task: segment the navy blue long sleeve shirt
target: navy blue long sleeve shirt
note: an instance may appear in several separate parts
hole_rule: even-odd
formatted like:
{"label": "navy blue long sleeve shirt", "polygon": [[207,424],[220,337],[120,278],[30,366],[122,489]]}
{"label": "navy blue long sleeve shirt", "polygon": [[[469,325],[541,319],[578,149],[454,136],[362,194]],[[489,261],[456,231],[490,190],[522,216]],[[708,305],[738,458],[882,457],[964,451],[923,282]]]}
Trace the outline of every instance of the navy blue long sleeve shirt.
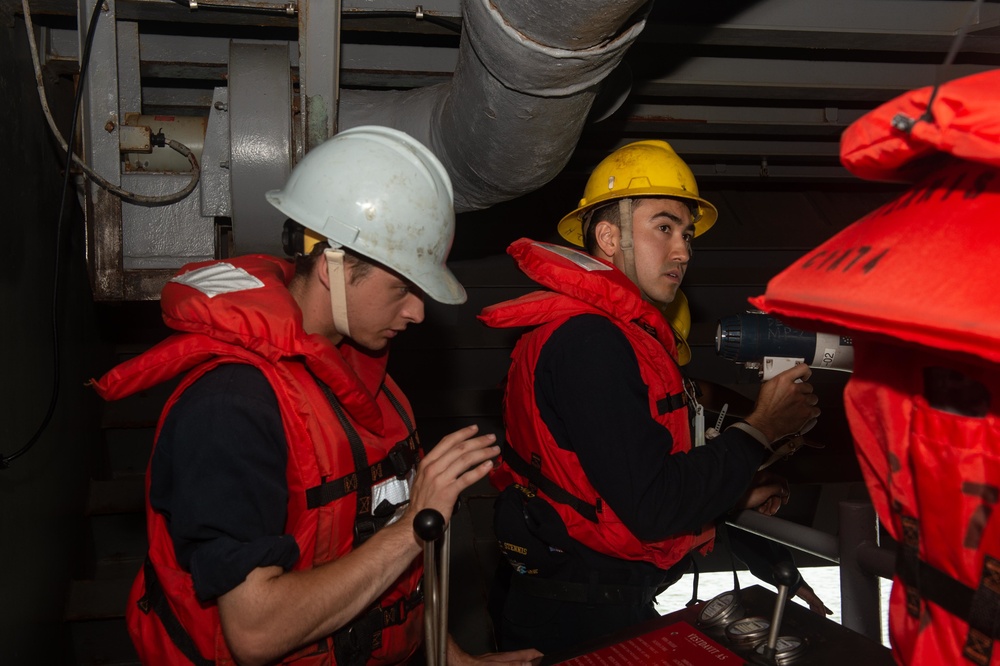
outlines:
{"label": "navy blue long sleeve shirt", "polygon": [[640,539],[653,541],[701,527],[727,513],[743,495],[764,457],[765,449],[749,435],[735,428],[691,451],[672,455],[673,436],[649,414],[647,386],[642,382],[637,357],[623,333],[610,321],[598,315],[582,315],[570,319],[553,333],[542,348],[535,374],[536,400],[540,413],[558,445],[576,453],[589,480],[626,526]]}

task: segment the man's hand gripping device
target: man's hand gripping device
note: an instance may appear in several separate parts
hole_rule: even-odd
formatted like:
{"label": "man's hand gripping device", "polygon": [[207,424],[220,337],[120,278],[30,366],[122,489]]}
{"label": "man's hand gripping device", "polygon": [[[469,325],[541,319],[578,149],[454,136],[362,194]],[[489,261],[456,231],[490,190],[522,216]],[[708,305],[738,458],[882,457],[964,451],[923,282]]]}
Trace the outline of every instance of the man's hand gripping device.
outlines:
{"label": "man's hand gripping device", "polygon": [[[738,364],[751,371],[756,370],[760,381],[767,381],[784,371],[800,363],[806,363],[811,367],[851,372],[853,368],[854,350],[851,338],[832,334],[803,331],[789,326],[763,312],[755,311],[730,316],[719,320],[716,335],[716,350],[719,355]],[[765,466],[782,456],[792,453],[804,442],[801,437],[815,425],[816,421],[812,420],[804,426],[790,442],[776,451]]]}

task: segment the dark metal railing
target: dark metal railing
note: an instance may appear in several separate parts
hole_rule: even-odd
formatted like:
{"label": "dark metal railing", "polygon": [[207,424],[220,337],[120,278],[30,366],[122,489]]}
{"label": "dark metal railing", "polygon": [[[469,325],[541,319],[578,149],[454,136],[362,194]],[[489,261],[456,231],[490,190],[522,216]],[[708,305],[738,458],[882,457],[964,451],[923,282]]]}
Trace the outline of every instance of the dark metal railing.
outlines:
{"label": "dark metal railing", "polygon": [[766,516],[750,510],[743,511],[727,523],[735,527],[756,534],[836,564],[840,567],[841,594],[841,619],[844,626],[881,643],[881,599],[879,577],[892,579],[895,559],[895,550],[879,545],[877,517],[870,502],[845,502],[839,504],[839,534],[835,536],[819,530],[778,518]]}

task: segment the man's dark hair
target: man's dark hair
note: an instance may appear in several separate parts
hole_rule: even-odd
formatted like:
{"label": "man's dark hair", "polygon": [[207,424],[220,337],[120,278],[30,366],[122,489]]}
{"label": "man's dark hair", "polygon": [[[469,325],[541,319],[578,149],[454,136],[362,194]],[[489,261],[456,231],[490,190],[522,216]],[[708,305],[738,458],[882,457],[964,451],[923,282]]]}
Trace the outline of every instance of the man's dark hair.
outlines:
{"label": "man's dark hair", "polygon": [[584,237],[584,248],[588,254],[594,255],[597,247],[595,228],[598,222],[603,220],[607,221],[615,226],[620,226],[620,212],[618,200],[613,200],[609,202],[601,204],[592,209],[585,214],[583,219]]}
{"label": "man's dark hair", "polygon": [[[325,261],[323,257],[324,251],[330,247],[329,243],[325,241],[316,244],[309,254],[300,254],[295,256],[295,278],[304,278],[309,276],[318,262]],[[347,248],[342,248],[345,254],[344,260],[345,266],[350,266],[352,270],[349,284],[356,284],[366,277],[371,270],[374,264],[364,257]]]}

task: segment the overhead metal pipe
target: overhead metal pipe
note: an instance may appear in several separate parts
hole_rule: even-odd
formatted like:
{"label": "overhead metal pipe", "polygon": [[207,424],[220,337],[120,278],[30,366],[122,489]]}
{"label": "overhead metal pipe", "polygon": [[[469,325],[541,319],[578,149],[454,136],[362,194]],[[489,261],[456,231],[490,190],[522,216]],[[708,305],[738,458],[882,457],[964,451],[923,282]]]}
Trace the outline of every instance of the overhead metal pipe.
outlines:
{"label": "overhead metal pipe", "polygon": [[455,74],[450,82],[407,91],[341,91],[339,119],[341,129],[363,124],[382,124],[403,130],[424,143],[441,159],[453,180],[457,212],[477,210],[532,192],[554,178],[569,160],[603,81],[619,64],[644,27],[651,0],[568,0],[541,2],[529,0],[463,0],[463,32]]}

